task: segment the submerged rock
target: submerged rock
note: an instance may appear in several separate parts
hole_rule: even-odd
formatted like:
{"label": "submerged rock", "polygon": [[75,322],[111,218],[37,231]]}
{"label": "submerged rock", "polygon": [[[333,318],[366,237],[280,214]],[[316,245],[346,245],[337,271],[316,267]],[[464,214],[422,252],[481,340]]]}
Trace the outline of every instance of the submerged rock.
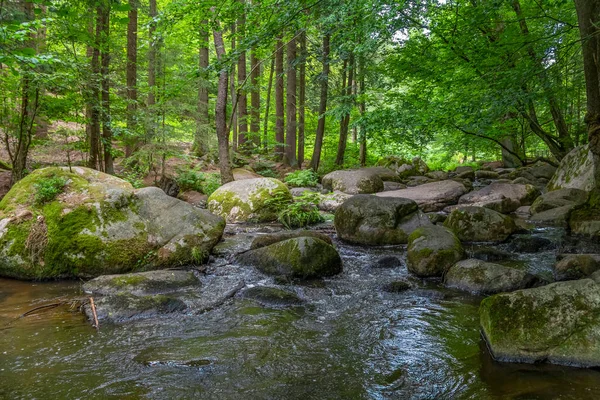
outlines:
{"label": "submerged rock", "polygon": [[453,232],[444,227],[436,225],[431,225],[418,228],[409,236],[409,240],[407,254],[407,267],[409,271],[420,277],[438,277],[443,275],[449,267],[464,257],[464,251],[460,242]]}
{"label": "submerged rock", "polygon": [[412,288],[411,284],[405,281],[401,280],[396,280],[384,285],[382,289],[386,292],[391,293],[400,293],[411,289]]}
{"label": "submerged rock", "polygon": [[305,302],[295,293],[275,287],[257,286],[244,290],[241,294],[242,298],[253,300],[264,306],[271,306],[282,307],[299,305]]}
{"label": "submerged rock", "polygon": [[393,256],[387,256],[380,258],[374,262],[369,266],[372,268],[384,268],[389,269],[401,267],[403,264],[401,260],[397,257]]}
{"label": "submerged rock", "polygon": [[461,241],[474,242],[503,242],[513,233],[517,231],[517,227],[512,218],[490,209],[481,207],[468,206],[459,208],[453,211],[444,223],[444,225],[452,230],[458,237]]}
{"label": "submerged rock", "polygon": [[[0,203],[0,275],[23,279],[41,279],[97,276],[108,273],[118,273],[161,268],[183,264],[203,263],[214,246],[221,238],[225,224],[223,219],[204,210],[197,209],[183,201],[167,196],[160,188],[152,187],[135,190],[128,182],[107,174],[81,167],[65,168],[54,167],[37,170],[16,184]],[[44,197],[43,186],[55,185],[56,197]]]}
{"label": "submerged rock", "polygon": [[334,224],[339,237],[346,241],[359,244],[378,245],[403,244],[408,243],[408,236],[418,227],[431,224],[427,216],[419,211],[417,204],[411,200],[403,198],[391,198],[366,195],[356,195],[346,201],[336,210]]}
{"label": "submerged rock", "polygon": [[600,254],[566,254],[558,257],[559,261],[554,266],[554,276],[557,281],[582,279],[591,275],[600,269]]}
{"label": "submerged rock", "polygon": [[195,275],[193,271],[181,270],[159,270],[155,271],[115,275],[103,275],[87,282],[83,286],[84,291],[93,295],[113,295],[120,292],[126,292],[135,295],[144,295],[162,293],[162,294],[193,286],[200,286],[200,282]]}
{"label": "submerged rock", "polygon": [[248,251],[238,255],[238,263],[253,266],[266,274],[291,278],[309,279],[336,275],[342,271],[342,264],[340,256],[334,247],[322,240],[312,237],[299,237],[285,240],[263,247]]}
{"label": "submerged rock", "polygon": [[250,249],[255,249],[263,247],[268,246],[275,243],[294,238],[303,237],[312,237],[317,238],[325,242],[330,245],[333,245],[331,238],[327,235],[323,233],[315,231],[307,230],[298,230],[296,231],[286,231],[269,234],[261,235],[256,237],[252,242]]}
{"label": "submerged rock", "polygon": [[573,188],[586,191],[590,191],[594,188],[593,165],[593,158],[588,145],[583,145],[572,150],[562,159],[558,168],[552,178],[547,185],[548,192],[560,189]]}
{"label": "submerged rock", "polygon": [[367,169],[362,169],[358,170],[342,170],[334,171],[326,175],[322,179],[323,188],[333,191],[340,191],[349,194],[369,194],[384,191],[383,179],[376,173]]}
{"label": "submerged rock", "polygon": [[590,278],[575,281],[559,282],[536,288],[495,295],[482,300],[480,308],[480,324],[489,348],[496,360],[514,362],[534,362],[547,361],[552,363],[575,366],[592,367],[600,365],[600,286]]}
{"label": "submerged rock", "polygon": [[224,217],[229,223],[244,222],[268,222],[275,221],[280,210],[293,200],[291,193],[285,184],[278,180],[273,178],[256,178],[230,182],[218,188],[208,199],[208,209],[215,214]]}
{"label": "submerged rock", "polygon": [[433,182],[410,188],[400,190],[378,193],[377,196],[382,197],[404,198],[414,200],[424,212],[432,212],[439,211],[449,205],[456,204],[461,196],[468,191],[463,184],[452,180],[445,181]]}
{"label": "submerged rock", "polygon": [[509,292],[534,286],[540,282],[538,278],[524,271],[476,259],[470,259],[461,261],[450,267],[444,276],[444,282],[447,286],[477,294],[493,294],[503,292]]}
{"label": "submerged rock", "polygon": [[471,192],[461,197],[459,201],[459,205],[468,205],[484,207],[503,213],[510,213],[517,210],[521,206],[531,205],[534,200],[539,196],[539,192],[533,185],[519,185],[508,183],[495,182],[477,191]]}
{"label": "submerged rock", "polygon": [[546,238],[536,236],[524,235],[518,235],[518,237],[514,237],[511,241],[508,246],[508,250],[513,252],[520,253],[536,253],[555,249],[557,246],[550,240]]}

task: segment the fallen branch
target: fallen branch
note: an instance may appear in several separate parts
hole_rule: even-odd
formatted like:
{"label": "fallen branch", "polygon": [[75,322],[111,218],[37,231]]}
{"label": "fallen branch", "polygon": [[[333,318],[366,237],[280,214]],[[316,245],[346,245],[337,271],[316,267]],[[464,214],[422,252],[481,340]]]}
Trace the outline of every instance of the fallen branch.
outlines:
{"label": "fallen branch", "polygon": [[98,331],[99,329],[99,323],[97,315],[96,308],[94,301],[92,297],[89,297],[90,305],[94,319],[94,326]]}

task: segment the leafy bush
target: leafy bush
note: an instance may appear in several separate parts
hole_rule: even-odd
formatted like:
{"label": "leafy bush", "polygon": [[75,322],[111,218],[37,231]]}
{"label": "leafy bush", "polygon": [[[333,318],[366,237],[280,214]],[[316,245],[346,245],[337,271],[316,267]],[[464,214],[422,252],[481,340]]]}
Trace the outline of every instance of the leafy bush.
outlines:
{"label": "leafy bush", "polygon": [[184,170],[180,171],[176,179],[178,184],[183,191],[190,190],[194,190],[205,194],[209,196],[221,185],[220,180],[220,173],[205,173],[192,170]]}
{"label": "leafy bush", "polygon": [[258,174],[264,177],[275,178],[277,178],[278,177],[276,172],[270,169],[264,169],[260,171],[257,171]]}
{"label": "leafy bush", "polygon": [[40,182],[35,184],[34,186],[36,190],[35,199],[35,203],[39,205],[52,201],[61,193],[62,193],[67,181],[64,177],[57,176],[53,176]]}
{"label": "leafy bush", "polygon": [[295,199],[295,201],[278,213],[278,221],[284,225],[288,229],[304,227],[322,222],[325,220],[319,211],[317,206],[319,202],[319,195],[316,193],[312,193],[308,192]]}
{"label": "leafy bush", "polygon": [[318,182],[318,176],[313,170],[308,169],[306,170],[298,170],[288,174],[285,178],[285,182],[294,187],[312,187],[317,186]]}

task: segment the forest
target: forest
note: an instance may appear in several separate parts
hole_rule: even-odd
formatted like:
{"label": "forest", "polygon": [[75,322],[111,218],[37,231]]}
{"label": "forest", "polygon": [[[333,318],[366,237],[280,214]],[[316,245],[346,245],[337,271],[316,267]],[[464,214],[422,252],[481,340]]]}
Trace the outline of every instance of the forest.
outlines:
{"label": "forest", "polygon": [[600,399],[600,0],[106,0],[0,0],[0,398],[254,399]]}

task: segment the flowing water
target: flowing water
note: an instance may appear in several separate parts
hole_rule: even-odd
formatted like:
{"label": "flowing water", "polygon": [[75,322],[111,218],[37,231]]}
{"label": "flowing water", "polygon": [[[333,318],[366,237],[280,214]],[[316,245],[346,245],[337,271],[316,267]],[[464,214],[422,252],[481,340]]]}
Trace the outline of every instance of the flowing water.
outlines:
{"label": "flowing water", "polygon": [[[70,310],[68,304],[36,311],[25,317],[17,317],[38,306],[60,302],[82,295],[79,282],[35,283],[0,280],[0,399],[102,399],[106,398],[137,399],[447,399],[600,399],[600,371],[543,365],[503,364],[492,361],[480,337],[478,322],[479,297],[443,288],[438,281],[422,281],[409,277],[405,266],[394,268],[375,268],[371,263],[384,256],[394,255],[404,260],[404,247],[367,248],[335,242],[344,260],[344,273],[326,280],[286,286],[307,301],[305,305],[285,308],[266,307],[237,296],[216,309],[199,315],[175,315],[114,325],[104,324],[97,333],[77,310]],[[209,268],[209,273],[242,276],[248,286],[273,284],[272,280],[244,266],[232,265],[219,258]],[[555,254],[551,251],[518,256],[515,265],[548,277]],[[415,288],[401,293],[389,293],[382,290],[383,285],[398,279],[414,281]],[[230,237],[222,248],[242,248],[252,234],[240,232]],[[534,233],[555,239],[557,232],[550,230]]]}

